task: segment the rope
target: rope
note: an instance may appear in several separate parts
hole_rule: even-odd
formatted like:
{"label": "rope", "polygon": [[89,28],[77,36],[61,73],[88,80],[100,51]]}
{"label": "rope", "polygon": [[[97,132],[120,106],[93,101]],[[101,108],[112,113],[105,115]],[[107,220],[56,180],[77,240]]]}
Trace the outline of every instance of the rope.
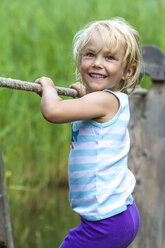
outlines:
{"label": "rope", "polygon": [[[3,87],[13,89],[28,91],[39,93],[41,92],[41,88],[42,89],[40,84],[33,83],[19,80],[8,78],[6,78],[0,77],[0,87]],[[77,95],[77,91],[74,89],[67,88],[61,87],[56,87],[57,93],[60,95],[74,97],[78,96]]]}
{"label": "rope", "polygon": [[[25,81],[18,80],[9,78],[6,78],[0,77],[0,87],[3,87],[13,89],[28,91],[39,93],[41,92],[41,88],[42,89],[40,84],[33,83]],[[60,95],[72,97],[74,98],[78,96],[77,90],[63,87],[56,87],[56,88],[58,95]],[[139,86],[137,86],[134,92],[134,95],[146,95],[148,91],[147,89],[142,88]]]}

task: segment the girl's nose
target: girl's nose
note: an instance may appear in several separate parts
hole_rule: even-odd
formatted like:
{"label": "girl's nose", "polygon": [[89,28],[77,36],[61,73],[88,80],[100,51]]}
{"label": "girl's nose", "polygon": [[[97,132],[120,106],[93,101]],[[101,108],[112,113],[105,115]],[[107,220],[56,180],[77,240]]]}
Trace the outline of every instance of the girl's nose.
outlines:
{"label": "girl's nose", "polygon": [[100,56],[96,56],[94,62],[94,67],[99,68],[103,68],[103,60]]}

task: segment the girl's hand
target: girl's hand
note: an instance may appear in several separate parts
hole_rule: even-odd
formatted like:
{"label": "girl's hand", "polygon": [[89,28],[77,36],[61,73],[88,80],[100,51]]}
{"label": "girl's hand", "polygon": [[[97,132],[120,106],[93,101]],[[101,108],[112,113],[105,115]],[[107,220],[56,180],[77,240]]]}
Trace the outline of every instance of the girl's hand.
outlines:
{"label": "girl's hand", "polygon": [[78,94],[78,97],[82,97],[87,94],[86,92],[86,88],[85,87],[82,83],[78,82],[77,82],[69,86],[69,87],[74,89],[77,90]]}
{"label": "girl's hand", "polygon": [[41,85],[42,86],[42,90],[41,93],[38,94],[41,96],[42,96],[43,92],[44,91],[46,87],[53,87],[51,88],[55,89],[55,86],[53,82],[50,78],[46,77],[40,77],[42,78],[37,78],[39,79],[35,80],[35,83],[37,83]]}

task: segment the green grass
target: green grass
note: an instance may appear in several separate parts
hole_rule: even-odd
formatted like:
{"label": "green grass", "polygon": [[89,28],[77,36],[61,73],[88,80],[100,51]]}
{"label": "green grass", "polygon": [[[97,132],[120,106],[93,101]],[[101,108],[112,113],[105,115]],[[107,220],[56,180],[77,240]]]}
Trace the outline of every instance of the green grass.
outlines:
{"label": "green grass", "polygon": [[[75,68],[72,56],[72,40],[75,33],[87,23],[94,20],[105,19],[111,18],[115,16],[120,16],[124,18],[134,26],[139,31],[141,39],[141,44],[153,44],[165,51],[165,30],[164,26],[165,20],[165,1],[161,0],[139,0],[135,1],[127,0],[61,0],[63,1],[55,0],[23,0],[0,0],[0,76],[29,81],[33,82],[37,78],[44,75],[52,78],[56,85],[67,87],[71,83],[75,81]],[[66,184],[67,180],[67,163],[69,150],[70,136],[70,124],[58,125],[54,125],[49,123],[44,120],[40,112],[40,98],[36,93],[23,92],[0,88],[0,142],[2,150],[5,170],[6,181],[9,194],[10,207],[12,208],[12,219],[14,227],[14,236],[21,231],[21,219],[18,212],[13,211],[28,203],[30,195],[37,192],[39,200],[42,189],[53,187],[52,185]],[[28,241],[29,235],[27,230],[22,237],[21,241],[17,243],[17,248],[22,247],[23,241]],[[145,77],[142,84],[146,87],[150,84]],[[45,202],[41,202],[39,207],[44,209]],[[34,205],[32,201],[30,208],[33,211]],[[27,193],[20,196],[20,191]]]}

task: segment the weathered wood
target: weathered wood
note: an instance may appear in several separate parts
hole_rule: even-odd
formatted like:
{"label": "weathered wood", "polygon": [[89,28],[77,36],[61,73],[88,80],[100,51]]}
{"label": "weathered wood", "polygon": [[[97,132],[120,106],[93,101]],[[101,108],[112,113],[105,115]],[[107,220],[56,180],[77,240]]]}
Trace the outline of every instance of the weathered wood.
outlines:
{"label": "weathered wood", "polygon": [[14,248],[14,246],[12,236],[12,231],[10,221],[9,211],[7,197],[5,183],[3,168],[3,165],[1,153],[1,148],[0,150],[0,248]]}
{"label": "weathered wood", "polygon": [[143,61],[141,69],[141,78],[142,76],[142,75],[146,74],[150,77],[152,81],[160,82],[161,81],[165,81],[165,55],[163,51],[159,48],[153,45],[143,45],[141,46]]}
{"label": "weathered wood", "polygon": [[158,82],[153,84],[147,95],[144,97],[138,97],[132,96],[130,99],[131,119],[129,128],[131,141],[131,148],[129,156],[129,166],[136,176],[137,182],[134,195],[135,200],[140,211],[141,223],[139,234],[133,243],[129,248],[165,248],[165,171],[165,82],[163,83]]}

